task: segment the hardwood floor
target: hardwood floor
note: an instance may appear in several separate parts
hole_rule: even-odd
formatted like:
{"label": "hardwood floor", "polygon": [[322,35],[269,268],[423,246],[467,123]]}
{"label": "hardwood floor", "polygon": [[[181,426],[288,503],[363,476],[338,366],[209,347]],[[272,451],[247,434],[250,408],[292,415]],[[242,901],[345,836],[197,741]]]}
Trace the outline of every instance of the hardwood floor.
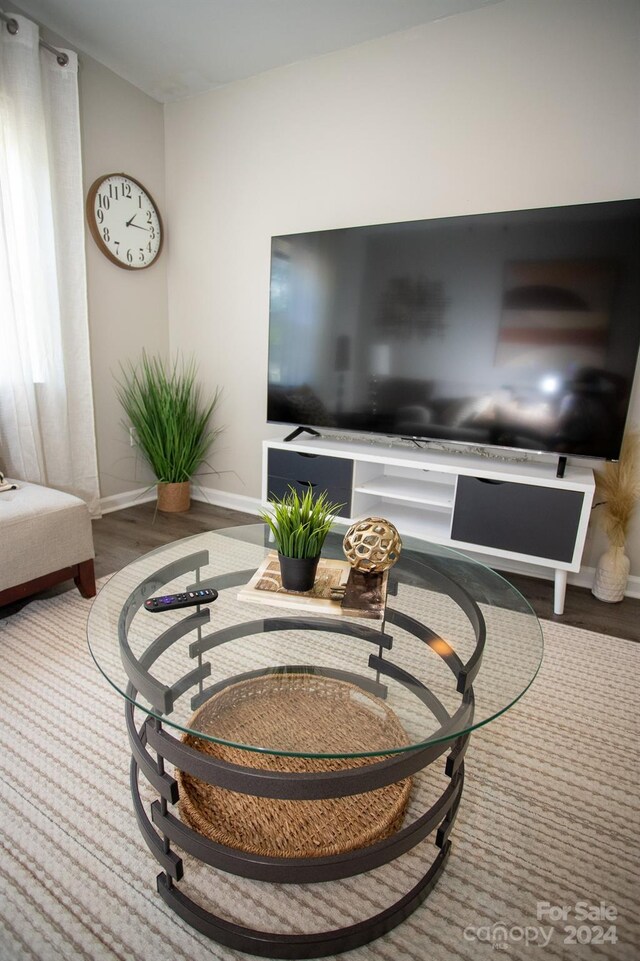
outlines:
{"label": "hardwood floor", "polygon": [[502,575],[525,597],[534,610],[538,617],[596,632],[640,642],[640,599],[626,597],[621,603],[611,604],[600,601],[594,597],[589,589],[569,585],[567,589],[564,614],[560,616],[553,613],[553,581],[505,572]]}
{"label": "hardwood floor", "polygon": [[136,558],[169,542],[206,531],[260,522],[258,517],[203,503],[193,501],[189,512],[177,514],[164,514],[156,511],[155,503],[148,503],[107,514],[93,523],[93,534],[96,553],[95,564],[97,578],[118,570]]}
{"label": "hardwood floor", "polygon": [[[95,565],[97,578],[118,570],[134,559],[168,542],[204,531],[258,522],[258,517],[194,501],[189,513],[169,515],[156,512],[154,503],[143,504],[108,514],[92,524],[96,554]],[[553,614],[553,582],[505,572],[504,576],[518,589],[529,602],[539,617],[608,635],[640,641],[640,599],[626,598],[619,604],[608,604],[598,601],[586,588],[568,587],[564,614],[560,617]],[[0,608],[0,618],[8,615],[25,605],[22,603]],[[72,582],[39,596],[48,596],[73,587]]]}

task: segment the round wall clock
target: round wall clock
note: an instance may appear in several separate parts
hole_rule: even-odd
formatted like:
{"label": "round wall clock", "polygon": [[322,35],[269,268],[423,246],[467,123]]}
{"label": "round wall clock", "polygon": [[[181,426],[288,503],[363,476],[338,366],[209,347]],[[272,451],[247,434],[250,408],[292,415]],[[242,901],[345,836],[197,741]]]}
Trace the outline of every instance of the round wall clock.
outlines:
{"label": "round wall clock", "polygon": [[86,212],[91,234],[102,253],[117,266],[132,270],[144,269],[154,263],[162,250],[163,236],[162,221],[155,202],[145,187],[133,178],[122,173],[114,173],[99,177],[92,185],[87,195]]}

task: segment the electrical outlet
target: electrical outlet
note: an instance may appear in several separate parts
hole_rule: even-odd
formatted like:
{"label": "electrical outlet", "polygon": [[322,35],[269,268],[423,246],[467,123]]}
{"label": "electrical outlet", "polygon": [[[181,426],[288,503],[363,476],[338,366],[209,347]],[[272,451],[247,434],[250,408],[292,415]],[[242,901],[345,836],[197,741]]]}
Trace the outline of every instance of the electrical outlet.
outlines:
{"label": "electrical outlet", "polygon": [[138,438],[137,431],[135,427],[131,426],[129,429],[129,433],[130,445],[132,447],[137,446]]}

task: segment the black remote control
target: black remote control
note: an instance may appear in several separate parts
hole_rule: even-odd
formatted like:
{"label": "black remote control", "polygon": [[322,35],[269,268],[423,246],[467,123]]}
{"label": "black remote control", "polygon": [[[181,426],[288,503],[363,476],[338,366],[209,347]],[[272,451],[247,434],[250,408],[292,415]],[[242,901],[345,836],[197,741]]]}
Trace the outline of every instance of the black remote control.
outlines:
{"label": "black remote control", "polygon": [[163,611],[193,606],[201,604],[210,603],[216,600],[218,596],[218,592],[212,588],[163,596],[153,597],[145,601],[144,608],[148,611],[156,613]]}

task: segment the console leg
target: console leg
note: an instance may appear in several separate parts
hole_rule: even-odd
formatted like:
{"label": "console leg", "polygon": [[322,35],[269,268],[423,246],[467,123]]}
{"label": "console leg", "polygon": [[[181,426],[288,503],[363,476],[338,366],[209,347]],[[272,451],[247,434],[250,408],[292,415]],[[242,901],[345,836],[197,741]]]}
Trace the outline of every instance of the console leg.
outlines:
{"label": "console leg", "polygon": [[564,609],[567,580],[567,571],[556,569],[554,581],[554,613],[558,615],[563,615]]}

